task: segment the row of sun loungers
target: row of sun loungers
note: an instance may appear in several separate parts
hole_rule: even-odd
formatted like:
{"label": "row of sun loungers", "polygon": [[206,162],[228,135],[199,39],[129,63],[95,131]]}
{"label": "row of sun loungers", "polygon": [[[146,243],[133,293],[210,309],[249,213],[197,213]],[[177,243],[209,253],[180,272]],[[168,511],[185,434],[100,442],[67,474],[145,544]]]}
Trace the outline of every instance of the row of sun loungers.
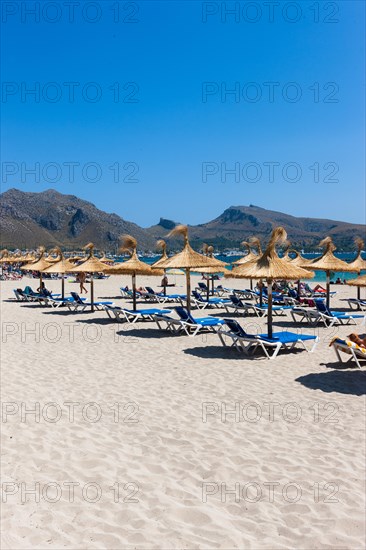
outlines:
{"label": "row of sun loungers", "polygon": [[298,307],[292,308],[291,313],[294,322],[306,322],[312,326],[322,323],[327,327],[331,327],[335,325],[346,324],[356,324],[356,319],[362,319],[362,324],[364,325],[366,321],[366,315],[350,313],[350,314],[340,311],[334,311],[328,308],[323,300],[315,300],[316,309],[314,310]]}
{"label": "row of sun loungers", "polygon": [[[194,336],[202,332],[212,332],[217,334],[222,344],[226,347],[230,345],[246,356],[252,356],[258,351],[262,352],[267,359],[274,359],[281,350],[291,350],[299,345],[311,353],[315,350],[319,340],[318,336],[287,331],[275,332],[270,339],[267,334],[250,334],[234,319],[221,318],[209,316],[205,317],[194,317],[187,309],[180,305],[172,309],[144,308],[137,310],[120,307],[109,301],[94,302],[95,309],[105,310],[108,316],[112,319],[133,324],[140,321],[150,321],[155,322],[159,329],[167,331],[172,334]],[[323,322],[325,326],[333,326],[337,324],[348,324],[358,318],[362,318],[365,324],[366,315],[333,311],[327,308],[323,300],[316,300],[317,310],[287,306],[278,306],[279,310],[289,309],[294,320],[305,320],[312,325]],[[19,289],[13,290],[18,301],[36,302],[55,307],[65,306],[71,311],[84,311],[91,304],[74,292],[68,297],[62,298],[47,291],[43,293],[36,293],[29,287],[23,290]],[[362,366],[361,362],[366,360],[366,349],[349,340],[334,338],[331,343],[339,361],[342,361],[341,353],[348,354],[358,367]],[[211,304],[223,304],[226,310],[234,309],[235,312],[248,314],[249,308],[259,308],[258,304],[246,303],[239,299],[236,294],[232,294],[226,299],[217,297]],[[184,295],[163,296],[172,302],[183,299]],[[260,310],[262,316],[267,307],[265,303]],[[194,298],[198,301],[204,300],[200,294]],[[203,309],[211,305],[208,301]],[[310,350],[306,345],[311,344]]]}
{"label": "row of sun loungers", "polygon": [[[80,297],[76,292],[71,292],[69,297],[60,298],[60,294],[52,294],[46,289],[41,293],[37,293],[32,290],[31,287],[27,287],[23,290],[19,289],[14,289],[14,293],[17,301],[39,303],[37,304],[58,308],[65,305],[70,311],[76,311],[83,312],[86,308],[92,306],[90,302],[85,301],[86,299]],[[95,309],[103,309],[104,306],[113,304],[113,302],[105,301],[98,301],[94,303]]]}

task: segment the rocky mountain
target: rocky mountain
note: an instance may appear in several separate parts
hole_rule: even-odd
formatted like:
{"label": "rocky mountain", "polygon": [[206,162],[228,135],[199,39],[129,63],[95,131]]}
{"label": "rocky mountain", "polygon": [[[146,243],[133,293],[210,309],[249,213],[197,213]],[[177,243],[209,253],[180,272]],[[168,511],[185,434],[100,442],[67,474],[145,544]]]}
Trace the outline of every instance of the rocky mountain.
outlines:
{"label": "rocky mountain", "polygon": [[148,249],[154,247],[155,242],[153,237],[145,230],[133,223],[126,221],[116,214],[110,214],[99,210],[96,206],[73,195],[65,195],[53,190],[48,190],[41,193],[31,193],[12,189],[0,195],[0,230],[2,247],[11,248],[33,248],[41,244],[48,248],[54,245],[61,245],[66,248],[73,248],[82,246],[91,241],[99,248],[114,251],[118,248],[118,239],[121,234],[130,233],[136,237],[142,249]]}
{"label": "rocky mountain", "polygon": [[[41,244],[50,247],[57,244],[70,249],[83,246],[91,240],[99,249],[115,252],[118,247],[118,239],[121,234],[130,233],[137,238],[140,250],[154,250],[157,239],[166,237],[167,233],[175,226],[176,222],[161,217],[157,225],[147,228],[143,228],[118,216],[101,211],[96,206],[73,195],[67,195],[51,190],[40,193],[30,193],[12,189],[0,194],[0,224],[1,246],[8,248],[34,248]],[[281,225],[285,228],[294,247],[313,250],[324,236],[331,235],[339,250],[354,250],[353,241],[355,236],[366,237],[366,226],[325,219],[299,218],[286,214],[251,205],[249,206],[230,206],[218,217],[211,221],[195,226],[190,226],[190,238],[193,246],[198,247],[204,242],[214,245],[217,250],[237,246],[244,240],[255,234],[265,243],[273,227]],[[181,241],[169,239],[169,250],[180,248]]]}
{"label": "rocky mountain", "polygon": [[249,206],[232,206],[224,211],[219,217],[207,223],[196,226],[191,231],[191,236],[200,241],[208,241],[215,246],[221,248],[226,246],[230,243],[238,243],[248,236],[255,235],[265,242],[273,228],[279,225],[284,227],[292,244],[297,248],[314,249],[323,237],[328,235],[332,237],[339,250],[354,250],[353,243],[355,236],[366,237],[366,225],[356,224],[326,219],[307,218],[300,218],[279,212],[265,209],[254,205]]}

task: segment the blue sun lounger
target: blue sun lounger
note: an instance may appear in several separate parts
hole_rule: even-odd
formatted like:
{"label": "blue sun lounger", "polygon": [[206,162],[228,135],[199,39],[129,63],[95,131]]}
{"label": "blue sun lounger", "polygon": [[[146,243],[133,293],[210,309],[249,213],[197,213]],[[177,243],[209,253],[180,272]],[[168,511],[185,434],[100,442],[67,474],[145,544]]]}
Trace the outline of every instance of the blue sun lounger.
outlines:
{"label": "blue sun lounger", "polygon": [[[92,306],[92,302],[85,302],[83,298],[82,298],[75,292],[70,292],[72,300],[65,300],[65,304],[70,311],[79,311],[83,312],[86,308]],[[110,301],[98,301],[93,304],[96,310],[102,309],[107,305],[111,305],[114,303]]]}
{"label": "blue sun lounger", "polygon": [[179,320],[172,319],[173,322],[177,320],[176,324],[180,324],[182,329],[186,334],[190,336],[194,336],[198,333],[203,331],[208,332],[216,332],[220,326],[224,324],[224,320],[216,317],[194,318],[189,311],[185,308],[180,306],[175,308],[175,310],[179,316]]}
{"label": "blue sun lounger", "polygon": [[[276,357],[279,351],[282,349],[292,350],[297,344],[301,344],[307,352],[313,352],[319,340],[318,336],[312,335],[307,335],[290,332],[279,332],[273,333],[272,338],[268,338],[268,334],[260,334],[256,335],[247,333],[237,321],[232,319],[224,319],[226,326],[229,330],[221,329],[217,332],[222,344],[226,347],[225,337],[230,337],[233,341],[232,345],[247,355],[253,355],[257,349],[262,350],[268,359],[272,359]],[[308,350],[305,344],[306,341],[313,341],[312,349]],[[272,355],[269,351],[273,351]]]}
{"label": "blue sun lounger", "polygon": [[330,327],[334,325],[341,324],[350,324],[353,320],[353,324],[357,324],[356,323],[355,319],[363,319],[362,325],[366,323],[366,315],[358,314],[348,314],[343,312],[335,311],[330,310],[323,299],[315,299],[316,308],[320,318],[319,320],[323,322],[326,326]]}
{"label": "blue sun lounger", "polygon": [[347,301],[349,305],[350,309],[362,311],[366,311],[366,300],[354,298],[345,298],[347,299],[342,299],[343,301]]}
{"label": "blue sun lounger", "polygon": [[182,303],[182,301],[186,299],[186,294],[168,294],[166,295],[162,292],[157,293],[151,288],[153,287],[146,286],[147,294],[142,295],[147,301],[154,302],[162,303],[171,302],[175,302]]}
{"label": "blue sun lounger", "polygon": [[207,307],[223,307],[226,303],[230,303],[230,300],[217,297],[209,298],[208,300],[204,298],[203,297],[198,291],[194,290],[193,292],[192,290],[193,299],[193,303],[200,309],[204,309]]}
{"label": "blue sun lounger", "polygon": [[158,309],[154,308],[134,310],[120,307],[121,306],[109,305],[105,305],[103,309],[106,311],[107,315],[111,318],[115,318],[119,322],[125,321],[132,324],[139,321],[154,321],[156,316],[165,316],[170,314],[171,310]]}

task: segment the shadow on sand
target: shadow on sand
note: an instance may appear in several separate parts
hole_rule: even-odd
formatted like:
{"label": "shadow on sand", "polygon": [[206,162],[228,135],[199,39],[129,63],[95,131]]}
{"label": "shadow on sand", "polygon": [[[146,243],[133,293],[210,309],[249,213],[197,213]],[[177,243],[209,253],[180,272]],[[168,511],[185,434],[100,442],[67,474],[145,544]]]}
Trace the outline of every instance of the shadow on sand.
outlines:
{"label": "shadow on sand", "polygon": [[343,368],[338,361],[337,363],[329,363],[324,366],[337,369],[328,372],[316,373],[311,373],[307,375],[299,377],[295,381],[300,383],[306,387],[315,390],[320,390],[327,393],[335,392],[345,394],[361,396],[366,394],[366,372],[355,368],[350,368],[344,365]]}
{"label": "shadow on sand", "polygon": [[247,357],[237,351],[233,348],[226,348],[221,345],[219,346],[213,346],[209,346],[192,348],[188,348],[183,350],[185,354],[197,357],[211,360],[216,359],[242,360]]}

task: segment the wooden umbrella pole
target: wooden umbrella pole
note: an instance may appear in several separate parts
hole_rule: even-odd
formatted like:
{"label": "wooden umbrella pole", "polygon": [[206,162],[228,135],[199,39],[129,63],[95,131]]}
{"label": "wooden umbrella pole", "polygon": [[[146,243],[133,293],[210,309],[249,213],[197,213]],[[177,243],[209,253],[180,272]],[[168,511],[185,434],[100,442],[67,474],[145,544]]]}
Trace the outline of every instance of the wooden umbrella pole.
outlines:
{"label": "wooden umbrella pole", "polygon": [[163,278],[164,282],[163,293],[164,291],[164,296],[166,296],[166,269],[164,269],[164,276]]}
{"label": "wooden umbrella pole", "polygon": [[263,303],[263,281],[264,280],[260,279],[260,307],[262,307]]}
{"label": "wooden umbrella pole", "polygon": [[[361,289],[359,285],[357,288],[357,299],[360,300],[361,298],[360,291]],[[361,307],[359,306],[358,306],[359,308]]]}
{"label": "wooden umbrella pole", "polygon": [[190,298],[191,290],[190,272],[189,268],[187,268],[185,269],[186,273],[186,282],[187,300],[187,308],[190,313],[191,310],[191,296]]}
{"label": "wooden umbrella pole", "polygon": [[268,325],[268,337],[272,339],[272,279],[268,279],[268,309],[267,311],[268,317],[267,321]]}
{"label": "wooden umbrella pole", "polygon": [[206,295],[207,301],[209,300],[210,290],[210,279],[206,279],[206,286],[207,290],[206,291]]}
{"label": "wooden umbrella pole", "polygon": [[328,269],[326,272],[326,303],[328,309],[330,306],[330,273]]}
{"label": "wooden umbrella pole", "polygon": [[94,312],[94,283],[93,274],[91,273],[91,306],[91,312]]}
{"label": "wooden umbrella pole", "polygon": [[254,280],[250,279],[250,290],[253,290],[253,281]]}
{"label": "wooden umbrella pole", "polygon": [[64,282],[64,276],[62,273],[62,298],[63,300],[65,296],[64,287],[65,287]]}
{"label": "wooden umbrella pole", "polygon": [[214,273],[212,276],[212,296],[214,296],[214,287],[215,289],[214,284],[215,279],[214,278]]}
{"label": "wooden umbrella pole", "polygon": [[133,295],[133,309],[136,310],[136,275],[134,272],[132,276]]}

